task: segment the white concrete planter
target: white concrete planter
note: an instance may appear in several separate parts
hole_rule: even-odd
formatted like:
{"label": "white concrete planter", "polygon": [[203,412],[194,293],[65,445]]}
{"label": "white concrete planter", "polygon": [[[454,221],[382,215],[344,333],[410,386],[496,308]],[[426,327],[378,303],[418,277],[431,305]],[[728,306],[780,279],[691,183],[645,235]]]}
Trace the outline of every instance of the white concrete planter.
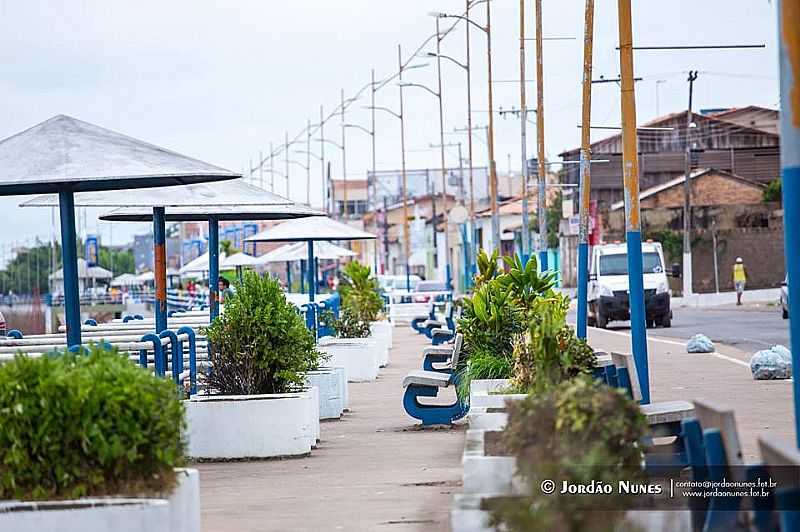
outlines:
{"label": "white concrete planter", "polygon": [[176,487],[168,499],[105,498],[39,502],[24,502],[10,501],[0,502],[0,530],[27,532],[54,532],[79,530],[89,532],[109,530],[151,532],[201,532],[199,474],[197,469],[175,469],[177,476]]}
{"label": "white concrete planter", "polygon": [[488,496],[460,494],[455,494],[454,501],[451,510],[451,532],[493,532],[496,530],[489,526],[489,512],[481,509],[483,501],[489,498]]}
{"label": "white concrete planter", "polygon": [[314,387],[318,389],[319,394],[319,419],[339,419],[343,412],[345,407],[345,397],[346,381],[343,368],[325,368],[319,370],[307,372],[305,376],[305,383],[307,387]]}
{"label": "white concrete planter", "polygon": [[509,394],[495,393],[510,386],[510,380],[506,379],[487,379],[485,380],[474,380],[470,382],[470,408],[504,408],[507,400],[520,400],[525,398],[527,394]]}
{"label": "white concrete planter", "polygon": [[370,326],[372,337],[375,338],[379,345],[379,360],[378,362],[380,367],[386,367],[389,363],[389,351],[392,346],[392,325],[387,321],[374,321]]}
{"label": "white concrete planter", "polygon": [[304,392],[242,396],[195,396],[185,402],[188,426],[188,453],[190,457],[201,459],[230,459],[263,458],[307,455],[316,443],[319,433],[319,400],[314,388]]}
{"label": "white concrete planter", "polygon": [[487,435],[497,431],[490,431],[471,429],[466,431],[464,452],[462,457],[463,473],[463,494],[506,495],[516,495],[525,493],[525,486],[516,475],[516,458],[509,456],[497,456],[487,455],[485,442]]}
{"label": "white concrete planter", "polygon": [[0,530],[18,532],[108,532],[172,532],[170,525],[170,504],[164,499],[142,499],[106,498],[37,502],[26,502],[10,501],[0,502]]}
{"label": "white concrete planter", "polygon": [[371,338],[353,339],[324,337],[319,340],[318,348],[331,356],[328,362],[331,366],[344,367],[348,382],[365,382],[375,380],[378,374],[379,348],[375,340]]}
{"label": "white concrete planter", "polygon": [[497,409],[485,408],[487,407],[477,408],[471,407],[467,415],[467,419],[470,429],[474,429],[498,431],[505,429],[508,419],[508,415],[506,412],[494,411]]}
{"label": "white concrete planter", "polygon": [[200,532],[201,527],[200,508],[200,490],[199,473],[197,469],[181,468],[176,470],[177,484],[172,494],[168,499],[170,514],[170,532]]}

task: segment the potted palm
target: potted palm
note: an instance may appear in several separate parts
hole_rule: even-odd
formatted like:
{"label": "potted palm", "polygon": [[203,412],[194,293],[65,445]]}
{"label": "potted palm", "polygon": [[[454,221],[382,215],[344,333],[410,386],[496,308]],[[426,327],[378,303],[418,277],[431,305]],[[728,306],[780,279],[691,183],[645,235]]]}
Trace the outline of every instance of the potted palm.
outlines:
{"label": "potted palm", "polygon": [[340,316],[336,318],[329,313],[325,316],[336,336],[321,338],[319,344],[321,349],[330,355],[331,365],[344,367],[350,382],[370,381],[377,378],[378,368],[388,363],[389,338],[383,326],[379,325],[373,330],[374,324],[378,322],[383,308],[383,301],[379,293],[377,280],[371,276],[371,269],[353,260],[344,269],[339,289],[341,300]]}
{"label": "potted palm", "polygon": [[187,403],[188,433],[188,451],[190,456],[201,459],[235,459],[306,455],[316,443],[319,433],[319,401],[317,388],[304,389],[305,372],[318,368],[321,357],[315,346],[313,334],[306,327],[295,306],[287,301],[277,280],[251,272],[247,272],[236,282],[234,294],[226,300],[225,311],[205,330],[211,347],[209,351],[210,370],[200,379],[206,393],[195,395]]}
{"label": "potted palm", "polygon": [[185,459],[185,412],[175,384],[130,363],[127,356],[105,346],[91,346],[84,354],[61,353],[56,356],[33,358],[21,354],[0,368],[0,486],[0,529],[21,532],[52,530],[151,532],[200,532],[199,474],[194,469],[182,469]]}

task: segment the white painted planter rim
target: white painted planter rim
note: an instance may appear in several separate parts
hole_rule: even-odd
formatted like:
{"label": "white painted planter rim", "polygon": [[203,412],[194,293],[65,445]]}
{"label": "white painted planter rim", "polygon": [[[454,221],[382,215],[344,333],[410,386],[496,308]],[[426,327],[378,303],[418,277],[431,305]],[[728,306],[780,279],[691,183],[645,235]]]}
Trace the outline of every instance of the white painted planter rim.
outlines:
{"label": "white painted planter rim", "polygon": [[143,506],[153,504],[167,504],[166,499],[156,498],[137,498],[115,497],[108,497],[106,498],[92,498],[72,500],[44,501],[6,501],[0,502],[0,514],[33,511],[48,511],[73,510],[106,507],[117,506]]}
{"label": "white painted planter rim", "polygon": [[373,337],[361,338],[346,338],[324,337],[319,339],[319,346],[334,345],[357,345],[361,346],[374,344],[377,340]]}
{"label": "white painted planter rim", "polygon": [[210,402],[233,401],[246,401],[269,400],[292,399],[301,397],[303,393],[307,393],[307,390],[302,392],[293,392],[277,394],[265,394],[243,395],[194,395],[188,400],[191,402]]}

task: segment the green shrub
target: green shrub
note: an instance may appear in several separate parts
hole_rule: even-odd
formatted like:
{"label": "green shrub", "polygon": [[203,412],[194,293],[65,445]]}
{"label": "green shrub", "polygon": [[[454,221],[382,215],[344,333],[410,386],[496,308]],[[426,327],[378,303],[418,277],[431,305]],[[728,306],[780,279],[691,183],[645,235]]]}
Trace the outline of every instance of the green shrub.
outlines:
{"label": "green shrub", "polygon": [[584,374],[590,375],[596,367],[596,358],[592,349],[585,341],[577,338],[573,329],[566,324],[566,316],[569,306],[569,299],[565,296],[552,292],[548,298],[540,298],[533,303],[529,316],[529,329],[524,338],[515,345],[514,354],[514,388],[526,391],[534,390],[540,392],[562,381]]}
{"label": "green shrub", "polygon": [[764,202],[782,202],[782,183],[781,179],[775,179],[770,181],[764,189],[762,193],[762,198]]}
{"label": "green shrub", "polygon": [[[546,530],[550,531],[617,530],[625,507],[633,501],[612,494],[580,495],[559,494],[562,481],[585,484],[595,481],[616,485],[620,479],[636,480],[643,478],[642,450],[638,443],[646,433],[646,421],[637,404],[628,398],[622,390],[610,388],[589,377],[579,377],[560,384],[543,393],[529,395],[524,401],[508,403],[509,421],[503,436],[506,449],[516,456],[517,467],[530,489],[531,496],[501,499],[492,507],[493,525],[502,525],[510,531]],[[542,493],[540,486],[544,479],[556,481],[556,493],[547,495]]]}
{"label": "green shrub", "polygon": [[338,338],[367,338],[371,335],[370,322],[360,319],[348,308],[344,308],[340,310],[340,317],[337,319],[330,310],[326,310],[322,316],[322,320],[330,326],[334,333],[334,336]]}
{"label": "green shrub", "polygon": [[301,373],[318,368],[322,355],[316,350],[314,335],[307,329],[303,319],[294,305],[287,301],[277,280],[249,271],[244,273],[242,281],[237,281],[235,294],[226,300],[225,311],[206,330],[207,337],[213,348],[209,355],[212,370],[202,377],[210,390],[221,395],[241,395],[283,393],[290,391],[304,381]]}
{"label": "green shrub", "polygon": [[35,358],[19,355],[11,362],[0,366],[0,499],[69,499],[87,496],[122,495],[150,495],[168,492],[175,484],[174,468],[183,464],[185,447],[182,436],[185,429],[184,410],[174,383],[154,376],[115,351],[91,345],[87,355],[64,354]]}

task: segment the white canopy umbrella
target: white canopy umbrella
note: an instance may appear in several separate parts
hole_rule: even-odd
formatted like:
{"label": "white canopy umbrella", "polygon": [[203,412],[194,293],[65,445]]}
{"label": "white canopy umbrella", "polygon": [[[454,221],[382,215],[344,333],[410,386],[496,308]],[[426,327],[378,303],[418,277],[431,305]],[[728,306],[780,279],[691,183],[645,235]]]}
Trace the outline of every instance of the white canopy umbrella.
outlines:
{"label": "white canopy umbrella", "polygon": [[220,265],[220,270],[232,270],[247,267],[252,267],[261,264],[257,257],[252,256],[242,252],[238,252],[225,258]]}
{"label": "white canopy umbrella", "polygon": [[307,252],[309,284],[309,301],[314,302],[316,276],[314,247],[313,241],[359,240],[376,239],[375,235],[334,220],[328,217],[319,216],[295,219],[281,223],[246,239],[245,242],[275,241],[307,242]]}
{"label": "white canopy umbrella", "polygon": [[[99,266],[89,266],[86,260],[82,258],[77,258],[78,272],[78,279],[109,279],[113,278],[113,272]],[[58,280],[63,280],[63,268],[51,274],[49,279]]]}
{"label": "white canopy umbrella", "polygon": [[286,221],[274,226],[246,239],[246,242],[281,241],[322,241],[355,240],[376,239],[375,235],[334,220],[325,216],[312,216],[314,217],[300,218]]}
{"label": "white canopy umbrella", "polygon": [[[209,271],[209,252],[206,252],[189,262],[180,269],[180,274],[183,276],[190,276],[193,274],[202,274]],[[226,256],[224,252],[219,252],[220,259],[224,260]]]}
{"label": "white canopy umbrella", "polygon": [[[307,244],[303,242],[296,242],[298,243],[288,244],[263,255],[257,259],[259,264],[263,264],[273,262],[289,262],[301,260],[306,260],[308,256]],[[323,241],[313,243],[314,254],[315,258],[326,260],[335,260],[340,258],[356,256],[356,253],[351,250]]]}
{"label": "white canopy umbrella", "polygon": [[124,287],[137,286],[141,284],[137,279],[136,275],[128,273],[125,273],[118,276],[111,281],[110,286],[115,287]]}

